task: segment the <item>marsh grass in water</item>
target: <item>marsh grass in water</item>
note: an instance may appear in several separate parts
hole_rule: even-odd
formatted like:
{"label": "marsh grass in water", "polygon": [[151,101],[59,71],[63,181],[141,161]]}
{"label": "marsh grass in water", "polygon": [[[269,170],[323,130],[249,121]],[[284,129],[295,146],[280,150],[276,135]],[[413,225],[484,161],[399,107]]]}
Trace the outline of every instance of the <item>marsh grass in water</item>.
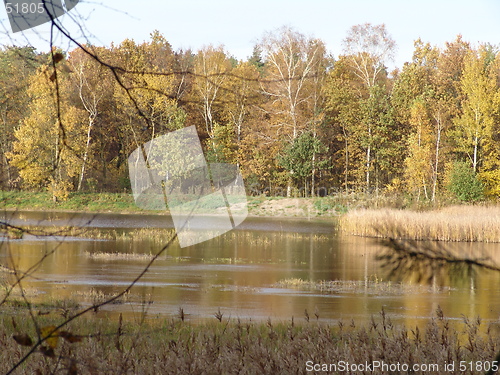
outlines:
{"label": "marsh grass in water", "polygon": [[397,295],[412,294],[448,292],[452,289],[448,287],[429,286],[417,284],[411,284],[399,282],[385,281],[376,276],[372,276],[366,280],[333,280],[309,281],[298,278],[284,279],[275,284],[274,287],[285,288],[290,288],[302,290],[307,290],[330,294],[355,294],[360,293],[374,295]]}
{"label": "marsh grass in water", "polygon": [[370,209],[352,210],[340,218],[340,227],[342,232],[354,235],[374,237],[382,237],[389,236],[394,238],[399,233],[404,233],[406,239],[421,240],[455,241],[472,242],[500,242],[500,206],[467,206],[452,206],[438,210],[420,212],[407,210],[385,209],[376,210]]}
{"label": "marsh grass in water", "polygon": [[[27,295],[31,296],[30,303],[30,308],[38,315],[44,315],[50,312],[62,314],[65,312],[73,311],[81,307],[81,302],[74,298],[64,298],[62,299],[54,297],[48,297],[36,289],[28,289]],[[2,307],[2,314],[17,316],[19,313],[23,314],[26,309],[26,301],[23,296],[17,293],[11,293],[8,299],[3,302]]]}
{"label": "marsh grass in water", "polygon": [[134,261],[150,261],[155,255],[151,253],[134,253],[104,252],[87,252],[87,251],[83,253],[87,257],[94,260],[105,261],[127,260]]}
{"label": "marsh grass in water", "polygon": [[50,227],[42,226],[23,226],[24,233],[16,239],[35,237],[39,239],[48,238],[48,239],[55,238],[60,240],[64,240],[73,237],[96,240],[109,240],[124,241],[137,240],[141,241],[146,240],[156,243],[161,244],[165,242],[172,237],[175,233],[174,229],[158,228],[115,229],[99,228],[91,228],[67,226]]}
{"label": "marsh grass in water", "polygon": [[[430,363],[443,364],[455,362],[455,369],[446,374],[477,374],[485,371],[470,370],[458,371],[459,362],[492,361],[500,347],[496,326],[484,323],[479,319],[465,319],[461,322],[451,322],[439,310],[423,329],[393,324],[389,315],[383,311],[366,324],[358,326],[355,321],[326,324],[317,321],[311,316],[310,322],[278,321],[257,322],[226,318],[223,311],[214,311],[213,317],[198,323],[191,323],[179,318],[157,318],[113,319],[94,316],[82,317],[70,323],[64,330],[53,332],[49,341],[23,364],[21,373],[113,374],[118,373],[159,374],[287,374],[306,373],[306,363],[335,363],[342,361],[356,364],[374,361],[412,365]],[[20,312],[15,316],[4,314],[0,315],[0,372],[5,373],[26,353],[42,333],[59,324],[63,318],[57,312],[37,317],[38,332],[26,314]],[[370,374],[382,374],[386,372],[375,370]],[[413,374],[425,374],[429,372],[417,371]],[[190,315],[182,310],[183,318]]]}
{"label": "marsh grass in water", "polygon": [[[72,293],[73,297],[78,299],[80,303],[88,305],[89,304],[95,305],[103,302],[112,298],[115,294],[106,293],[100,290],[93,288],[85,291],[76,291]],[[146,295],[140,296],[134,295],[129,291],[118,299],[114,300],[112,304],[139,303],[148,303],[151,299],[151,295]]]}

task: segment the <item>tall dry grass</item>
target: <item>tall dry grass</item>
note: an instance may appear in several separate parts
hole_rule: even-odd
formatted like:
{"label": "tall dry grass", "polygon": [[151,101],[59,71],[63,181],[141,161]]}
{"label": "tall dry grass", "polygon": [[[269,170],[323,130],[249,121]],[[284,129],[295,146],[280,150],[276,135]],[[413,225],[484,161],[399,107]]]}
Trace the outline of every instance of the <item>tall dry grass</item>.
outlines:
{"label": "tall dry grass", "polygon": [[[486,372],[476,370],[476,362],[492,361],[500,347],[500,341],[492,326],[487,326],[478,319],[468,320],[458,323],[447,320],[438,308],[435,318],[429,321],[425,328],[410,328],[393,324],[390,318],[383,311],[368,324],[358,327],[354,321],[334,324],[320,324],[313,318],[300,322],[260,322],[228,320],[221,314],[201,324],[191,324],[180,319],[138,324],[133,322],[100,320],[96,318],[75,320],[57,342],[52,342],[53,349],[35,353],[24,365],[18,373],[127,374],[306,374],[306,362],[331,364],[341,361],[357,364],[376,361],[392,364],[439,364],[441,371],[434,373],[461,374],[476,374]],[[0,373],[6,373],[29,348],[29,337],[36,338],[33,329],[22,322],[20,317],[16,317],[17,325],[13,327],[13,317],[4,315],[0,320]],[[474,363],[473,370],[459,371],[461,361]],[[443,371],[443,365],[452,362],[456,364],[453,371]],[[370,374],[387,374],[386,370],[364,371]],[[48,322],[39,324],[58,324],[47,317]],[[429,371],[415,371],[414,374],[427,374]]]}
{"label": "tall dry grass", "polygon": [[407,210],[387,209],[361,209],[350,211],[340,218],[340,229],[345,233],[362,236],[381,237],[388,235],[397,237],[398,234],[404,234],[405,238],[417,240],[461,241],[468,242],[500,242],[500,206],[451,206],[437,210],[420,212]]}

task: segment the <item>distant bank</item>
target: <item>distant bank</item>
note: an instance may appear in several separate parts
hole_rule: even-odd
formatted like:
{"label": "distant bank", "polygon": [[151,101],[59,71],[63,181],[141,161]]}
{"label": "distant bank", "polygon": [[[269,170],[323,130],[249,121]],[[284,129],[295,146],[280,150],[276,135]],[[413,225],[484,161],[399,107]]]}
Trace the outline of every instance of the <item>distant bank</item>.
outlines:
{"label": "distant bank", "polygon": [[[70,195],[68,199],[64,201],[54,202],[51,195],[47,192],[5,191],[0,193],[0,209],[7,210],[41,210],[60,211],[129,213],[168,214],[168,211],[153,211],[140,209],[136,206],[132,195],[128,193],[75,193]],[[248,197],[249,216],[261,216],[298,217],[337,216],[345,210],[343,206],[336,203],[332,198],[300,198],[266,197]]]}

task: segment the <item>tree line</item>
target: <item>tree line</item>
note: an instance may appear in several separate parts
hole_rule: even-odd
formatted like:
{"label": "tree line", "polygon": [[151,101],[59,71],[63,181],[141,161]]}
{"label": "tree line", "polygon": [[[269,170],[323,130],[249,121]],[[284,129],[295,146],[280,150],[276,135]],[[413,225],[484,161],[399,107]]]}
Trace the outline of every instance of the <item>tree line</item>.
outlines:
{"label": "tree line", "polygon": [[134,149],[155,137],[191,125],[196,125],[208,162],[225,162],[240,165],[249,194],[294,195],[308,196],[329,194],[335,191],[393,192],[408,195],[418,200],[436,201],[445,194],[453,193],[462,200],[500,197],[500,55],[497,47],[487,43],[474,46],[459,37],[440,48],[416,39],[412,60],[391,72],[387,68],[396,46],[384,25],[363,24],[351,27],[344,40],[342,52],[335,58],[328,53],[323,42],[286,27],[264,34],[246,60],[236,60],[221,46],[208,45],[197,51],[173,49],[165,37],[155,30],[148,41],[141,43],[129,40],[107,47],[81,45],[66,54],[54,47],[49,53],[39,53],[32,47],[7,46],[0,50],[0,189],[49,190],[56,201],[78,191],[130,191],[127,158]]}

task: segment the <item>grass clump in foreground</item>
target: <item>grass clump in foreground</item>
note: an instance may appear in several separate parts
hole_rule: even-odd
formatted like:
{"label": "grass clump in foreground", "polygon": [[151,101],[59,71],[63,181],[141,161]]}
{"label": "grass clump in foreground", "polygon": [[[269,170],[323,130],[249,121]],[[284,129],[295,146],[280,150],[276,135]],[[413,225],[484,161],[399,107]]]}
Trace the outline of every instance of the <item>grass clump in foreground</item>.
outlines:
{"label": "grass clump in foreground", "polygon": [[398,238],[398,234],[404,234],[406,239],[419,240],[429,240],[475,242],[500,242],[500,206],[469,206],[452,206],[438,210],[420,212],[407,210],[385,209],[376,210],[370,209],[353,210],[342,216],[340,220],[340,229],[345,233],[356,235],[374,237],[381,237],[388,235]]}
{"label": "grass clump in foreground", "polygon": [[[103,319],[95,317],[83,317],[71,322],[64,331],[54,332],[18,369],[21,373],[128,374],[286,374],[306,373],[307,366],[318,364],[336,364],[341,361],[352,364],[379,363],[406,365],[410,368],[424,364],[437,364],[440,370],[435,373],[462,374],[475,374],[487,371],[478,371],[475,364],[493,360],[500,347],[500,342],[492,326],[484,327],[480,319],[469,320],[464,318],[463,323],[449,322],[439,308],[435,316],[423,329],[395,325],[383,311],[368,324],[358,327],[354,321],[325,324],[313,320],[297,323],[292,321],[276,323],[228,320],[219,313],[212,319],[194,325],[181,319],[155,318],[139,322]],[[29,321],[18,314],[13,317],[4,313],[0,318],[0,372],[6,373],[28,352],[38,338]],[[42,336],[59,323],[56,315],[37,317],[39,332]],[[475,363],[464,371],[459,370],[460,361]],[[444,371],[444,365],[455,362],[454,371]],[[389,373],[379,368],[364,373],[378,374]],[[427,369],[412,372],[416,374],[429,373]],[[363,373],[359,370],[346,373]]]}

